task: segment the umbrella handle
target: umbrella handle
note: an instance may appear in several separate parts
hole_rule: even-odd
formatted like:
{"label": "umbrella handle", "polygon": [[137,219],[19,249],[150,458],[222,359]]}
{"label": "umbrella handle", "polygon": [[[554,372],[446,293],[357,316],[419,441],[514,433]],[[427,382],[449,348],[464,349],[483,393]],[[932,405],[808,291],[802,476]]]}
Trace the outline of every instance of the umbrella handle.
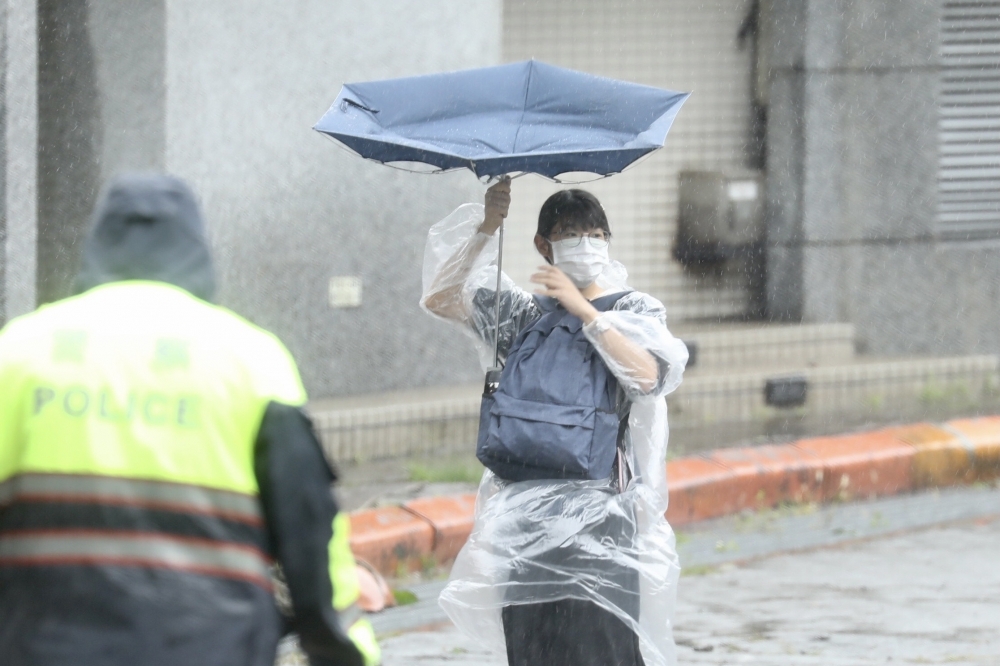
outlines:
{"label": "umbrella handle", "polygon": [[488,186],[492,185],[504,178],[512,181],[512,180],[520,178],[529,174],[531,172],[519,172],[512,174],[509,173],[505,174],[500,174],[486,177],[486,180],[479,179],[481,182]]}

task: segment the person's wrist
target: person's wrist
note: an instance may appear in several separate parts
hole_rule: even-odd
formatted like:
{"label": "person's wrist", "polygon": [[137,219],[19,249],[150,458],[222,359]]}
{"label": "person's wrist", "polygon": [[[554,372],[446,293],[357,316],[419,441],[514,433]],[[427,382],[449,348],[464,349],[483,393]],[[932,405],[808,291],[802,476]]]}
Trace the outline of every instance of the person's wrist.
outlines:
{"label": "person's wrist", "polygon": [[597,316],[590,322],[586,324],[588,330],[598,335],[605,333],[612,327],[605,313],[599,312]]}
{"label": "person's wrist", "polygon": [[585,300],[580,317],[584,324],[585,325],[589,325],[597,319],[601,314],[590,302]]}
{"label": "person's wrist", "polygon": [[490,236],[494,235],[502,223],[502,218],[494,219],[487,217],[479,228],[480,232]]}

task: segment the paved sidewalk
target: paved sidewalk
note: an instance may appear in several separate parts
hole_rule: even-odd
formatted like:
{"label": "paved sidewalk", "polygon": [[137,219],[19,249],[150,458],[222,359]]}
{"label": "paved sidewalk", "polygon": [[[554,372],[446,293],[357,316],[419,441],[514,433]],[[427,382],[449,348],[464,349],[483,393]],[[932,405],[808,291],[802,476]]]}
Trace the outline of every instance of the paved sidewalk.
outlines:
{"label": "paved sidewalk", "polygon": [[[727,564],[711,572],[681,578],[676,634],[680,664],[739,664],[853,666],[876,664],[935,664],[1000,665],[1000,568],[996,552],[1000,537],[1000,521],[978,520],[805,552],[776,556],[740,565]],[[448,625],[434,629],[401,634],[383,641],[385,663],[460,666],[506,664],[504,658],[490,654]]]}
{"label": "paved sidewalk", "polygon": [[[938,424],[922,422],[861,433],[806,439],[784,444],[718,450],[705,455],[671,459],[666,467],[670,495],[666,518],[675,527],[685,528],[750,511],[779,509],[790,504],[832,506],[862,498],[897,497],[939,488],[942,495],[947,489],[994,482],[1000,475],[1000,416],[960,419]],[[427,567],[429,563],[452,561],[474,527],[475,494],[439,494],[441,482],[474,480],[468,467],[446,465],[435,470],[414,466],[408,472],[413,479],[424,478],[428,483],[414,485],[396,500],[383,505],[384,496],[369,497],[361,503],[371,508],[351,512],[351,550],[385,575]],[[378,494],[385,491],[387,473],[376,476]],[[790,537],[779,550],[803,547]],[[740,559],[747,559],[747,549],[739,548]],[[770,536],[757,544],[767,547],[772,540]],[[941,523],[960,518],[953,517],[923,524]]]}

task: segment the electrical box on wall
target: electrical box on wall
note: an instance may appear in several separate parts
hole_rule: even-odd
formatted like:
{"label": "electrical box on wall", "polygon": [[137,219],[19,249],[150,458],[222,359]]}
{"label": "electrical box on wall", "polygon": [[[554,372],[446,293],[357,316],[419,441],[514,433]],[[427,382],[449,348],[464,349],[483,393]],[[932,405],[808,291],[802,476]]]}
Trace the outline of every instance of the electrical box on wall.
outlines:
{"label": "electrical box on wall", "polygon": [[763,241],[764,234],[763,205],[763,175],[758,171],[713,172],[705,171],[684,171],[679,174],[679,202],[677,235],[674,250],[675,258],[685,264],[718,263],[742,253]]}

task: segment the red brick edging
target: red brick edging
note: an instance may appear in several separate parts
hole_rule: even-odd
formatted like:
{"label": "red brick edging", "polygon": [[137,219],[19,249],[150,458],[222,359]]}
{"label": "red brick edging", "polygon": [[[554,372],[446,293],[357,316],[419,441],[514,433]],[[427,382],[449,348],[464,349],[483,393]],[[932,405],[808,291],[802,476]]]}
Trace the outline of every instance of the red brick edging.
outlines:
{"label": "red brick edging", "polygon": [[[790,444],[717,450],[706,454],[673,460],[667,464],[669,507],[665,516],[674,527],[749,509],[770,508],[786,502],[821,502],[890,495],[926,488],[993,480],[1000,477],[1000,416],[948,421],[942,424],[921,423],[848,435],[803,439]],[[403,505],[351,513],[351,547],[355,555],[368,561],[384,574],[394,575],[402,568],[415,568],[432,562],[441,563],[453,560],[472,530],[475,495],[418,498]]]}

